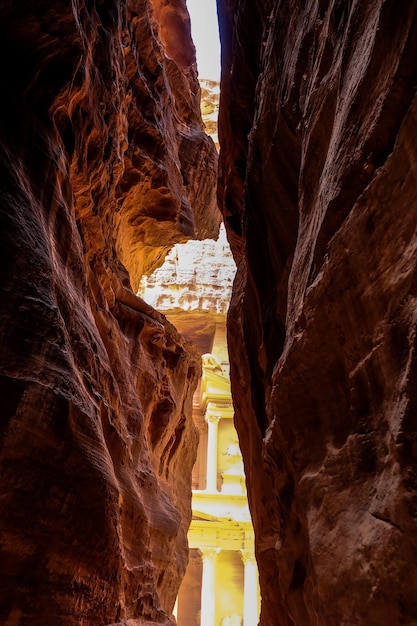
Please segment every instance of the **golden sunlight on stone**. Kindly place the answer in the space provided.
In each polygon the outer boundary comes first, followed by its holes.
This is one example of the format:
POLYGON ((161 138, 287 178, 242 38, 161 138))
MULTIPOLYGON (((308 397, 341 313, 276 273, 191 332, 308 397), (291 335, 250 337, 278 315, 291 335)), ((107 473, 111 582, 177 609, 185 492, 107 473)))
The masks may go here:
POLYGON ((217 150, 219 150, 218 130, 217 123, 220 94, 220 83, 214 80, 200 79, 201 93, 201 111, 206 133, 212 138, 216 146, 217 150))
POLYGON ((192 241, 174 246, 168 255, 163 266, 141 281, 139 295, 160 311, 188 338, 195 342, 202 357, 203 374, 194 396, 193 419, 201 437, 193 474, 193 516, 188 536, 190 549, 189 564, 177 600, 175 610, 178 626, 257 626, 259 614, 259 598, 258 575, 254 553, 254 534, 247 502, 243 463, 233 419, 234 414, 231 395, 226 334, 226 315, 234 276, 236 269, 222 224, 218 240, 192 241))

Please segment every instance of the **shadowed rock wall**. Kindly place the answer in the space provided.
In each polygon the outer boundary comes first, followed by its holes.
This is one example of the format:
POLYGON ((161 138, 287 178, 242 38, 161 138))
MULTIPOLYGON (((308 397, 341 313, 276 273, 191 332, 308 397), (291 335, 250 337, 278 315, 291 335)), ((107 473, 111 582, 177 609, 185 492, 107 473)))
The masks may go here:
POLYGON ((196 450, 196 434, 191 421, 192 397, 200 371, 199 354, 165 319, 133 294, 143 271, 157 267, 174 242, 217 235, 219 220, 213 197, 217 153, 204 133, 199 108, 200 94, 185 2, 129 1, 3 2, 0 9, 0 291, 0 378, 1 410, 0 451, 0 623, 9 625, 167 624, 188 556, 186 535, 191 515, 191 472, 196 450))
POLYGON ((247 474, 249 498, 254 521, 262 596, 262 625, 339 626, 417 624, 416 374, 417 156, 415 133, 417 118, 417 2, 398 3, 394 0, 309 2, 218 0, 223 55, 220 112, 220 147, 219 197, 234 255, 239 265, 229 317, 229 348, 236 421, 247 474))

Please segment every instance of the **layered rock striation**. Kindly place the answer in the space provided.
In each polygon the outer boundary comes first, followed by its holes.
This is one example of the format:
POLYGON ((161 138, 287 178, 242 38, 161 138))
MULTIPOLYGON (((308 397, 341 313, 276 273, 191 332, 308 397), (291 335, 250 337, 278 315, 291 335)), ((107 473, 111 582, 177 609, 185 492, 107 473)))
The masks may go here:
POLYGON ((219 129, 220 143, 219 198, 238 268, 229 316, 229 346, 233 395, 254 525, 262 595, 261 625, 337 626, 416 624, 417 618, 416 433, 416 342, 417 156, 414 137, 417 119, 417 1, 401 5, 395 1, 286 3, 270 0, 255 3, 218 0, 222 46, 222 75, 219 129))
POLYGON ((213 142, 205 135, 199 107, 200 95, 189 21, 184 0, 56 2, 4 2, 0 9, 0 90, 0 250, 2 255, 0 310, 1 421, 0 442, 0 622, 9 626, 167 624, 187 561, 187 531, 191 515, 191 471, 196 451, 196 433, 191 420, 192 396, 201 370, 198 352, 170 323, 135 294, 142 273, 156 267, 176 241, 217 236, 219 220, 213 194, 217 157, 213 142))
POLYGON ((176 244, 168 254, 162 266, 154 271, 150 276, 145 276, 141 279, 139 294, 151 305, 165 314, 183 336, 192 341, 202 356, 212 354, 215 345, 216 356, 228 372, 228 359, 226 329, 226 317, 236 268, 226 236, 224 225, 221 224, 218 240, 207 239, 203 241, 190 241, 184 244, 176 244))
POLYGON ((148 276, 143 277, 140 286, 139 294, 157 310, 174 312, 185 311, 192 312, 197 311, 202 313, 206 311, 213 315, 226 315, 230 299, 232 286, 236 268, 226 236, 224 225, 221 224, 218 240, 208 239, 201 241, 190 241, 184 244, 176 244, 167 255, 163 265, 148 276))

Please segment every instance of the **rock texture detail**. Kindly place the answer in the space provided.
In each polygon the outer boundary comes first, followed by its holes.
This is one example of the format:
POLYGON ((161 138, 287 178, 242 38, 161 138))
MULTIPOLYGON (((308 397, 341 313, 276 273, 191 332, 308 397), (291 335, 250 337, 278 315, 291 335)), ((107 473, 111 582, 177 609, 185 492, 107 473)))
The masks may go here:
POLYGON ((236 269, 226 237, 224 226, 222 224, 218 240, 207 239, 203 241, 190 241, 184 244, 176 244, 165 258, 164 264, 149 276, 144 276, 141 282, 139 294, 158 311, 207 311, 212 314, 226 314, 231 294, 231 289, 236 269))
POLYGON ((168 254, 162 266, 154 271, 150 276, 143 276, 138 294, 155 308, 164 312, 167 317, 182 334, 194 343, 201 355, 212 353, 214 342, 223 363, 228 361, 225 327, 226 314, 230 300, 236 268, 226 236, 224 225, 221 224, 218 240, 207 239, 203 241, 190 241, 184 244, 176 244, 168 254))
POLYGON ((0 379, 2 406, 0 440, 0 622, 9 626, 168 624, 188 555, 186 535, 191 515, 191 472, 196 450, 196 434, 191 421, 192 397, 200 371, 199 355, 174 327, 135 294, 142 272, 158 265, 175 242, 217 235, 219 220, 213 194, 217 155, 212 141, 205 135, 199 107, 200 96, 188 15, 184 0, 57 2, 4 2, 0 9, 0 56, 2 60, 0 114, 0 248, 2 259, 0 282, 0 379))
POLYGON ((199 78, 199 80, 201 87, 201 105, 202 115, 206 133, 213 139, 218 150, 219 149, 218 138, 218 116, 220 92, 220 83, 216 81, 199 78))
POLYGON ((297 2, 218 0, 223 51, 219 133, 220 147, 219 198, 238 269, 229 317, 229 345, 233 394, 254 524, 262 595, 261 625, 372 626, 417 623, 416 366, 417 157, 414 136, 417 119, 417 1, 401 5, 393 0, 366 2, 297 2))

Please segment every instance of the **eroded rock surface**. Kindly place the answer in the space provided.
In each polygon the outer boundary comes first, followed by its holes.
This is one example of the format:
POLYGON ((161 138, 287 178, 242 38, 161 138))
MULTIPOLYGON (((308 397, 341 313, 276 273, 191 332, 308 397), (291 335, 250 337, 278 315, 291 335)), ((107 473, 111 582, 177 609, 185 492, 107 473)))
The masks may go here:
POLYGON ((197 442, 191 419, 191 404, 200 369, 199 355, 166 319, 134 294, 143 271, 157 266, 174 242, 217 235, 219 221, 213 193, 217 157, 213 143, 204 133, 199 106, 200 95, 185 1, 107 1, 103 2, 3 2, 0 10, 1 84, 0 112, 0 250, 2 256, 0 310, 1 355, 0 508, 0 622, 9 626, 167 624, 187 558, 186 534, 191 514, 191 473, 197 442))
POLYGON ((239 266, 229 318, 229 344, 236 422, 248 480, 248 493, 254 522, 263 601, 261 623, 304 626, 410 625, 417 622, 416 436, 416 342, 417 154, 414 137, 417 119, 417 1, 400 4, 394 0, 365 2, 255 2, 219 0, 223 58, 220 112, 220 200, 234 254, 239 266))
POLYGON ((201 241, 190 241, 184 244, 176 244, 165 258, 164 264, 149 276, 144 276, 141 282, 139 294, 158 311, 206 311, 210 313, 226 315, 231 293, 231 289, 236 269, 226 237, 224 226, 222 224, 218 240, 208 239, 201 241))
POLYGON ((220 92, 220 83, 216 81, 199 78, 201 89, 201 104, 202 116, 206 132, 213 140, 217 148, 219 149, 218 138, 218 115, 220 92))
POLYGON ((236 268, 226 236, 224 225, 221 224, 218 240, 207 239, 203 241, 190 241, 184 244, 176 244, 168 254, 162 266, 154 271, 150 276, 143 276, 138 294, 155 308, 163 312, 181 333, 192 341, 202 355, 212 352, 213 344, 217 343, 217 349, 221 343, 222 361, 228 362, 225 328, 225 322, 236 268))

